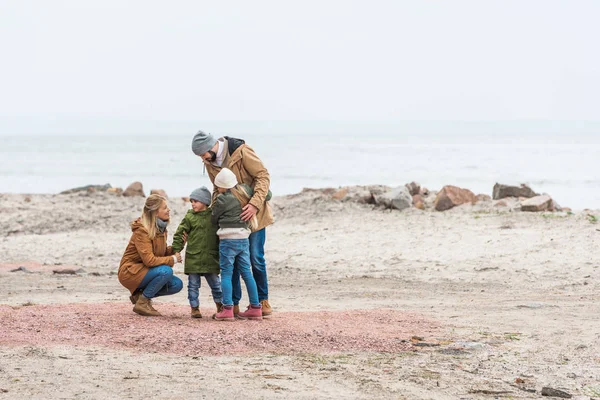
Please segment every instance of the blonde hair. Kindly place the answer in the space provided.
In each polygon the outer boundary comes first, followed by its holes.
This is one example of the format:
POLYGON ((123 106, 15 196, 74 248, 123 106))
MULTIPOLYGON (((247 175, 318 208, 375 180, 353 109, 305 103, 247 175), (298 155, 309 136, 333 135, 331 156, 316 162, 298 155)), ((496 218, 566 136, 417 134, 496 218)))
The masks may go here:
MULTIPOLYGON (((236 185, 236 186, 230 189, 232 193, 240 203, 242 208, 246 206, 249 202, 252 196, 247 191, 245 187, 239 184, 236 185)), ((253 231, 258 225, 258 220, 255 214, 249 222, 249 228, 253 231)))
POLYGON ((156 194, 152 194, 146 199, 141 218, 141 222, 145 229, 146 229, 151 240, 155 238, 157 233, 157 213, 162 204, 167 201, 164 197, 156 194))

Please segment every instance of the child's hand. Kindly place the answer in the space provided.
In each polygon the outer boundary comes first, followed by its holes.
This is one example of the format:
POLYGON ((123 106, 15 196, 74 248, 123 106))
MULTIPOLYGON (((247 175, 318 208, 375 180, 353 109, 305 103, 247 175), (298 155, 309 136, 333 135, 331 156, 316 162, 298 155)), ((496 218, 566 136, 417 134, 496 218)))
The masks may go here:
POLYGON ((180 263, 182 263, 182 257, 180 253, 181 252, 177 252, 176 254, 175 252, 176 259, 177 257, 177 262, 180 263))

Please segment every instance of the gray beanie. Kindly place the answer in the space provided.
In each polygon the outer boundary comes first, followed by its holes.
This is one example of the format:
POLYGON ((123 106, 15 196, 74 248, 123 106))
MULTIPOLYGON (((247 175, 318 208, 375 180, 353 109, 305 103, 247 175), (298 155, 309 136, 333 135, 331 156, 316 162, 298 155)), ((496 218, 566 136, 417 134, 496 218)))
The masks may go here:
POLYGON ((205 187, 203 186, 197 189, 196 189, 191 193, 189 197, 194 200, 198 201, 207 205, 211 205, 211 192, 205 187))
POLYGON ((211 134, 207 134, 200 130, 194 137, 192 141, 192 150, 196 155, 200 156, 213 148, 217 141, 211 134))

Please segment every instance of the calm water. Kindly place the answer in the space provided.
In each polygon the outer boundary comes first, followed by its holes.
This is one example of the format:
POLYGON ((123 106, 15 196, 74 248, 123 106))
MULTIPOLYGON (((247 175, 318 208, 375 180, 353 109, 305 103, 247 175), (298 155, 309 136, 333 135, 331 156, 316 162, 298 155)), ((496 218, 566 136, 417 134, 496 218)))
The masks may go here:
MULTIPOLYGON (((400 185, 414 180, 431 189, 437 190, 447 183, 490 195, 495 182, 511 184, 528 183, 535 191, 549 193, 562 205, 576 209, 600 208, 600 138, 593 136, 519 136, 379 135, 352 136, 278 135, 249 135, 243 137, 256 151, 268 167, 272 180, 271 188, 275 195, 295 193, 306 187, 336 187, 345 185, 374 184, 400 185)), ((202 162, 189 150, 192 136, 124 136, 50 136, 0 137, 0 192, 21 193, 55 193, 77 186, 108 183, 124 188, 133 181, 140 180, 147 192, 153 188, 164 188, 170 196, 186 196, 195 188, 202 185, 211 186, 208 176, 202 174, 202 162)))

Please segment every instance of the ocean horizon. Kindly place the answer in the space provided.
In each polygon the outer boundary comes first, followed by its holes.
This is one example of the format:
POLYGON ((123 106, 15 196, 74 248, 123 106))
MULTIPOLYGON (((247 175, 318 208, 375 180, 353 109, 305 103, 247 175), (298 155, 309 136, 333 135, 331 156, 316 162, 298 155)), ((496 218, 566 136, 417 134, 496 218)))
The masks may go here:
MULTIPOLYGON (((438 190, 445 185, 453 185, 470 189, 475 193, 491 194, 494 183, 513 184, 529 184, 537 193, 549 193, 561 206, 575 209, 600 209, 600 138, 591 134, 569 135, 525 135, 427 134, 303 135, 247 134, 240 135, 256 152, 268 168, 271 176, 271 189, 275 196, 297 193, 304 188, 317 188, 380 184, 398 187, 413 180, 432 190, 438 190)), ((92 184, 107 184, 124 188, 134 181, 141 181, 147 194, 152 189, 164 189, 171 197, 186 196, 198 186, 212 187, 199 158, 192 153, 190 145, 193 134, 179 135, 94 135, 84 136, 52 135, 2 136, 3 144, 0 148, 0 193, 56 193, 76 187, 92 184)))

